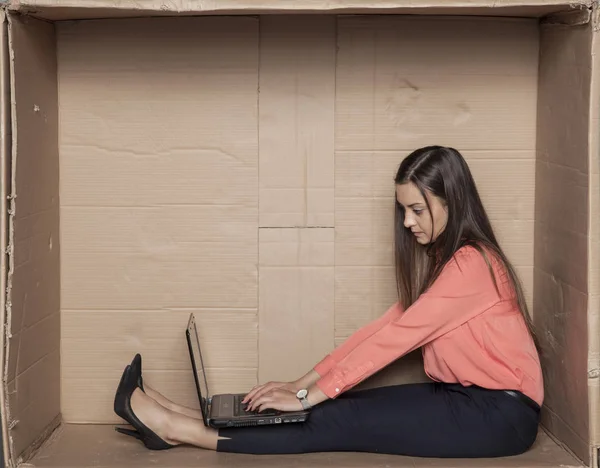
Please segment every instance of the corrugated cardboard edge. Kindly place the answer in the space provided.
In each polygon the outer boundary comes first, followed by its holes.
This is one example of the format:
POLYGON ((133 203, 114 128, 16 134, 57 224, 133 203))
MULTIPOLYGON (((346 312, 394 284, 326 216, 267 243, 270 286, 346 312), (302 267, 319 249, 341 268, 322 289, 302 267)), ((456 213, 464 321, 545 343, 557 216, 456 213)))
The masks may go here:
POLYGON ((2 424, 5 464, 12 467, 13 460, 13 446, 10 431, 11 417, 8 402, 8 389, 7 384, 9 353, 8 341, 9 341, 11 317, 11 299, 12 277, 14 269, 14 258, 13 254, 14 242, 14 218, 15 208, 14 185, 16 173, 15 168, 15 137, 12 125, 14 114, 14 101, 13 57, 10 35, 10 22, 3 10, 3 39, 2 56, 3 60, 2 71, 3 98, 10 97, 10 100, 2 105, 2 133, 3 141, 2 148, 3 170, 6 171, 4 180, 8 181, 9 192, 3 196, 5 219, 5 229, 2 236, 6 243, 4 250, 6 257, 6 271, 3 275, 4 284, 2 290, 3 305, 2 310, 2 332, 1 336, 2 344, 2 375, 1 400, 2 424), (5 119, 10 119, 11 137, 8 133, 8 127, 5 119))
POLYGON ((2 162, 2 180, 7 182, 2 184, 2 252, 6 256, 2 273, 2 293, 0 297, 2 301, 1 315, 2 320, 1 347, 1 363, 2 385, 0 393, 1 412, 5 466, 13 468, 31 456, 60 424, 60 415, 51 422, 22 454, 15 454, 11 428, 17 422, 12 420, 8 394, 8 373, 11 331, 11 320, 12 306, 11 301, 12 283, 15 264, 14 259, 15 232, 14 228, 16 209, 16 176, 17 138, 14 66, 14 52, 11 31, 11 13, 7 14, 4 9, 0 9, 1 28, 2 38, 0 42, 1 50, 0 85, 3 98, 0 114, 0 128, 2 140, 0 151, 2 162))
POLYGON ((194 0, 124 0, 120 1, 108 0, 23 0, 5 0, 12 10, 50 20, 65 20, 151 16, 211 15, 265 14, 278 13, 282 14, 297 13, 303 14, 318 13, 350 14, 363 13, 388 14, 454 14, 456 9, 460 9, 461 14, 475 15, 516 16, 538 17, 564 10, 590 7, 594 0, 428 0, 362 1, 337 0, 320 2, 312 0, 303 0, 292 2, 274 2, 270 0, 214 0, 210 2, 201 2, 194 0))
POLYGON ((588 338, 589 342, 588 379, 588 386, 590 421, 590 442, 591 448, 590 465, 594 468, 600 468, 600 298, 600 244, 600 135, 598 135, 598 127, 600 120, 600 2, 596 2, 592 12, 593 29, 592 46, 592 76, 590 100, 589 166, 590 170, 589 191, 589 223, 588 250, 589 254, 588 289, 590 296, 588 304, 588 338))
MULTIPOLYGON (((10 352, 14 352, 11 334, 23 331, 15 329, 12 322, 16 306, 21 312, 25 303, 18 294, 16 281, 27 275, 18 266, 15 247, 23 230, 18 231, 18 223, 22 218, 17 218, 19 206, 23 214, 28 214, 28 210, 39 210, 39 204, 26 195, 21 202, 17 202, 17 182, 25 180, 31 176, 32 167, 43 167, 42 174, 51 166, 42 166, 44 159, 37 161, 31 156, 39 153, 31 151, 26 143, 32 135, 38 136, 39 126, 25 127, 27 112, 17 112, 17 104, 24 106, 24 102, 17 103, 17 98, 26 101, 27 94, 20 91, 29 89, 37 91, 40 81, 33 84, 38 75, 28 80, 16 82, 15 76, 26 71, 26 66, 43 66, 48 60, 48 49, 39 50, 39 39, 44 40, 43 29, 52 30, 51 41, 52 53, 54 49, 53 26, 45 22, 37 21, 35 26, 26 31, 22 26, 28 22, 21 15, 8 12, 8 24, 11 106, 11 187, 9 213, 9 237, 8 250, 10 255, 8 264, 5 333, 3 388, 5 400, 3 410, 7 417, 9 453, 5 455, 9 462, 9 466, 14 466, 22 456, 22 452, 32 450, 39 446, 42 437, 57 425, 57 413, 60 414, 60 404, 56 385, 44 385, 44 377, 34 373, 38 377, 35 382, 22 380, 19 386, 18 378, 25 372, 17 372, 9 382, 11 359, 10 352), (19 407, 15 391, 22 385, 21 393, 34 389, 38 392, 35 396, 25 393, 30 399, 24 408, 19 407), (54 406, 44 415, 44 402, 51 401, 54 406), (17 160, 22 164, 20 173, 17 172, 17 160), (24 409, 35 408, 28 415, 24 409), (23 432, 23 428, 29 428, 30 432, 23 432), (18 133, 19 127, 23 127, 20 136, 18 133), (29 151, 24 156, 23 151, 29 151)), ((59 373, 59 362, 57 358, 53 363, 38 367, 40 371, 48 371, 49 366, 55 366, 57 378, 59 373)), ((53 110, 57 105, 57 96, 50 97, 53 110)), ((54 142, 43 141, 41 147, 54 146, 54 142)), ((31 103, 30 114, 36 114, 35 106, 31 103)), ((58 161, 57 154, 52 153, 52 161, 58 161)), ((59 342, 54 353, 59 356, 59 342)), ((50 76, 57 75, 54 69, 50 76)))
MULTIPOLYGON (((5 348, 6 342, 5 337, 8 330, 6 318, 7 314, 7 282, 9 254, 8 248, 9 242, 8 223, 9 225, 8 201, 10 186, 10 158, 11 144, 10 137, 11 133, 10 128, 11 121, 10 116, 10 79, 8 33, 7 17, 4 10, 0 10, 0 131, 0 253, 3 257, 0 268, 0 324, 1 329, 0 336, 0 363, 5 363, 5 348)), ((10 458, 8 430, 8 421, 5 411, 0 411, 2 436, 3 452, 5 460, 10 458)), ((5 373, 2 371, 2 380, 3 384, 0 390, 0 408, 6 408, 5 379, 5 373)))
POLYGON ((421 7, 426 8, 449 7, 493 8, 514 7, 528 7, 574 5, 584 5, 591 6, 594 0, 575 0, 571 1, 559 0, 426 0, 417 1, 413 0, 379 1, 366 0, 361 2, 344 0, 338 0, 318 2, 311 0, 303 0, 292 2, 284 2, 276 7, 277 2, 270 0, 215 0, 208 2, 199 2, 195 0, 126 0, 122 1, 106 0, 87 0, 83 2, 79 0, 13 0, 9 2, 11 9, 36 8, 40 7, 61 8, 79 7, 84 8, 127 9, 184 12, 188 11, 257 10, 270 10, 287 11, 307 10, 322 11, 344 9, 378 10, 392 8, 408 8, 421 7))

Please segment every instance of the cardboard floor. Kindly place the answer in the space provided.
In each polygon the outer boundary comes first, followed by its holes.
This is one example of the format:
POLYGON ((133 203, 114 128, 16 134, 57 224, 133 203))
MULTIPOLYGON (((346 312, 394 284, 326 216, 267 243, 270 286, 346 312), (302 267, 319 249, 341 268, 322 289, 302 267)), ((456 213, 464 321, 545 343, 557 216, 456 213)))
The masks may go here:
POLYGON ((129 467, 176 468, 183 467, 222 467, 243 466, 249 468, 269 466, 288 467, 363 467, 378 468, 409 467, 491 467, 496 468, 557 467, 566 468, 584 466, 560 447, 542 431, 532 449, 527 453, 516 457, 475 460, 453 459, 431 459, 357 453, 324 453, 300 455, 255 456, 212 452, 192 447, 180 447, 166 451, 158 452, 146 450, 141 443, 116 433, 111 425, 80 425, 68 424, 60 427, 25 466, 30 467, 93 468, 108 467, 114 468, 129 467))

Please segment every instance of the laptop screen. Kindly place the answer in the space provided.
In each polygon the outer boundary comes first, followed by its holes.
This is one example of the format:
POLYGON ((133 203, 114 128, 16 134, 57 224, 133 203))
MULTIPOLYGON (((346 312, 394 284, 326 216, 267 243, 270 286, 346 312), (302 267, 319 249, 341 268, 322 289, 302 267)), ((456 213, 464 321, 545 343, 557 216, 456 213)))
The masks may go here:
POLYGON ((201 407, 204 419, 208 422, 208 401, 210 397, 203 361, 200 349, 200 345, 194 315, 191 313, 186 332, 192 367, 201 407))

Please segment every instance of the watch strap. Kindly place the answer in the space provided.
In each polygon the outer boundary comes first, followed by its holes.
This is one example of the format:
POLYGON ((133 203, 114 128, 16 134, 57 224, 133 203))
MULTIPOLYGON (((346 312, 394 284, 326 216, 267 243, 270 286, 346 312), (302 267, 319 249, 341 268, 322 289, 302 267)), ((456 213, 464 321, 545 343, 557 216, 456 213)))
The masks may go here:
POLYGON ((308 410, 312 408, 312 407, 306 398, 303 398, 299 399, 301 403, 304 410, 308 410))

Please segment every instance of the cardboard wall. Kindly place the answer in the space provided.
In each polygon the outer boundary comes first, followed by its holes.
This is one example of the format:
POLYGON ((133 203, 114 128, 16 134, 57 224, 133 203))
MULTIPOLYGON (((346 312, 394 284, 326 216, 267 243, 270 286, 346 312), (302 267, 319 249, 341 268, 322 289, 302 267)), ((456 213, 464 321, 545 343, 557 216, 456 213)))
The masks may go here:
POLYGON ((138 350, 143 353, 148 382, 177 400, 197 407, 184 332, 189 312, 197 313, 212 392, 244 390, 257 383, 258 234, 258 22, 257 18, 213 18, 200 24, 194 19, 73 23, 59 26, 58 43, 60 94, 63 355, 62 376, 63 415, 66 421, 117 421, 111 409, 115 386, 122 370, 138 350))
MULTIPOLYGON (((417 146, 436 143, 452 145, 465 152, 501 241, 522 276, 530 303, 533 289, 533 237, 538 29, 536 20, 294 16, 286 18, 207 18, 98 21, 58 25, 61 176, 62 314, 62 409, 66 422, 113 422, 112 397, 122 368, 137 350, 142 352, 148 382, 176 401, 197 407, 183 332, 189 311, 196 312, 212 391, 245 391, 259 380, 297 378, 360 326, 379 316, 396 300, 392 261, 393 177, 402 158, 417 146)), ((381 384, 425 379, 417 352, 376 380, 381 384)))
MULTIPOLYGON (((10 95, 10 65, 8 39, 8 21, 5 12, 0 12, 0 87, 2 94, 0 100, 1 105, 0 116, 0 253, 1 257, 0 266, 0 291, 6 291, 7 285, 8 264, 10 260, 8 251, 9 239, 8 203, 11 189, 11 172, 10 168, 11 152, 10 140, 11 136, 10 121, 11 108, 10 95)), ((0 293, 0 309, 1 337, 6 336, 7 327, 6 306, 7 298, 4 293, 0 293)), ((4 454, 10 454, 8 442, 8 427, 6 419, 2 418, 1 428, 2 434, 2 447, 0 459, 3 463, 4 454)), ((4 368, 5 347, 3 342, 0 348, 0 365, 4 368)), ((0 408, 6 408, 6 394, 0 390, 0 408)))
POLYGON ((592 25, 569 26, 557 25, 542 25, 539 83, 539 99, 536 175, 534 317, 542 342, 546 387, 546 407, 543 420, 551 432, 585 462, 589 462, 588 364, 588 282, 589 176, 590 172, 588 143, 591 73, 590 60, 592 37, 592 25))
POLYGON ((4 380, 8 406, 2 409, 8 412, 12 456, 18 455, 57 423, 60 415, 60 285, 59 194, 57 83, 57 69, 54 27, 50 24, 27 18, 12 17, 9 26, 12 51, 10 74, 28 79, 12 80, 12 136, 10 239, 11 260, 9 266, 7 292, 7 321, 10 326, 4 380))
MULTIPOLYGON (((597 74, 600 69, 600 40, 596 31, 592 39, 592 76, 590 104, 590 149, 589 170, 590 176, 589 199, 589 246, 588 283, 589 287, 588 306, 588 328, 589 344, 588 383, 590 426, 591 443, 596 447, 596 465, 600 465, 600 136, 597 130, 600 126, 600 81, 597 74)), ((597 10, 593 18, 596 25, 599 19, 597 10)))

